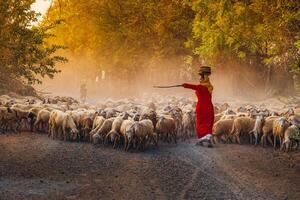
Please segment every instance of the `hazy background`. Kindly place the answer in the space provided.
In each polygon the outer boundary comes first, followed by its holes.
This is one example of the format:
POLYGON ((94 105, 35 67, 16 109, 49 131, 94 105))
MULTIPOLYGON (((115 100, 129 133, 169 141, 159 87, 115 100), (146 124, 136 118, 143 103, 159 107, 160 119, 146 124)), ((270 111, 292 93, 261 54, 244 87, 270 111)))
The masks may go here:
MULTIPOLYGON (((264 99, 274 95, 281 95, 290 91, 293 84, 291 70, 288 66, 294 55, 295 50, 289 54, 294 35, 288 35, 285 42, 283 38, 291 27, 283 12, 291 13, 294 6, 293 2, 286 5, 285 10, 272 9, 278 7, 275 2, 271 4, 266 1, 254 2, 250 5, 235 3, 230 4, 227 11, 218 2, 210 3, 205 3, 205 6, 213 6, 217 9, 204 13, 198 1, 188 4, 184 4, 180 1, 159 1, 155 3, 140 1, 95 1, 91 2, 79 0, 62 1, 38 0, 31 7, 42 14, 40 21, 42 25, 63 19, 64 23, 54 29, 53 34, 58 36, 49 43, 66 45, 68 49, 57 53, 68 58, 70 62, 56 66, 62 71, 52 79, 45 78, 42 85, 35 86, 39 91, 48 92, 54 95, 62 95, 78 97, 81 83, 86 81, 88 92, 88 99, 92 100, 106 98, 140 97, 145 94, 180 95, 195 97, 194 93, 183 88, 167 89, 153 89, 152 85, 166 85, 181 84, 185 82, 197 83, 199 78, 197 74, 199 64, 212 66, 212 72, 211 81, 214 86, 213 96, 215 101, 222 101, 239 99, 246 100, 264 99), (195 56, 194 61, 187 64, 186 55, 195 56), (225 18, 232 15, 217 16, 225 11, 238 18, 225 18), (250 14, 262 16, 248 21, 250 14), (263 10, 265 3, 272 12, 263 10), (281 27, 273 29, 278 21, 281 27), (287 22, 287 26, 282 26, 283 22, 287 22), (224 33, 225 29, 233 32, 224 33), (283 17, 278 14, 277 10, 281 13, 283 17), (216 24, 210 24, 212 20, 216 24), (50 11, 46 10, 51 6, 50 11), (234 21, 226 24, 230 20, 234 21)), ((295 19, 291 17, 293 24, 295 19)))

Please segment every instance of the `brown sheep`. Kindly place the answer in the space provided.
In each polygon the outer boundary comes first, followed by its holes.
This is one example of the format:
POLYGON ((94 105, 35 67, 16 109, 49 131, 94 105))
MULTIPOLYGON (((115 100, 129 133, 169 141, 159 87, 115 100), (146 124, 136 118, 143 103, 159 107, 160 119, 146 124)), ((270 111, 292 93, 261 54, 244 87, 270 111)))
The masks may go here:
POLYGON ((111 130, 107 134, 105 137, 105 142, 103 143, 107 144, 109 138, 110 140, 114 145, 113 149, 114 148, 119 144, 120 140, 120 129, 123 121, 123 117, 125 116, 121 115, 123 116, 117 117, 115 118, 112 124, 111 130))
POLYGON ((220 105, 219 109, 220 107, 220 112, 224 112, 225 111, 230 107, 228 103, 225 103, 221 105, 220 105))
POLYGON ((49 111, 45 109, 41 110, 40 110, 37 116, 37 118, 34 124, 34 129, 38 130, 36 131, 38 131, 42 130, 40 131, 46 132, 48 130, 50 115, 50 111, 49 111))
POLYGON ((295 125, 291 125, 285 130, 284 135, 284 139, 281 146, 281 150, 285 150, 287 152, 293 148, 292 145, 292 143, 294 143, 296 144, 294 148, 297 148, 299 144, 300 140, 300 132, 299 127, 295 125))
POLYGON ((79 132, 77 129, 74 121, 70 114, 57 110, 50 112, 49 127, 49 131, 48 135, 51 136, 52 139, 59 137, 64 139, 65 141, 70 140, 75 140, 79 138, 79 132))
POLYGON ((105 137, 104 143, 107 144, 108 142, 112 142, 113 143, 113 147, 114 149, 119 145, 120 141, 120 137, 121 137, 119 133, 116 131, 110 131, 105 137))
POLYGON ((101 126, 99 130, 97 130, 97 132, 92 136, 93 140, 94 145, 95 144, 99 143, 100 140, 103 144, 106 135, 108 134, 112 127, 112 124, 115 119, 114 117, 112 118, 106 119, 101 126))
POLYGON ((274 143, 274 148, 276 148, 276 140, 278 136, 280 144, 280 147, 282 143, 284 138, 284 133, 285 131, 289 126, 288 122, 285 117, 281 117, 276 119, 275 119, 273 123, 273 132, 274 140, 273 145, 274 143))
POLYGON ((148 119, 144 119, 146 120, 142 120, 138 123, 141 125, 142 129, 142 133, 136 133, 137 136, 141 135, 145 136, 144 141, 145 139, 144 143, 141 144, 143 145, 142 148, 144 148, 144 146, 146 142, 151 142, 157 146, 158 142, 157 134, 155 133, 154 132, 154 127, 152 121, 148 119))
POLYGON ((223 116, 223 113, 217 113, 219 114, 215 114, 214 120, 214 124, 215 123, 220 120, 223 116))
POLYGON ((300 125, 300 115, 299 114, 295 114, 291 116, 288 118, 288 120, 289 122, 294 125, 300 125))
POLYGON ((182 116, 182 124, 183 128, 182 133, 182 139, 184 140, 188 139, 193 136, 194 129, 195 125, 193 124, 195 124, 195 120, 193 115, 193 111, 186 111, 188 112, 184 112, 182 116))
POLYGON ((12 118, 10 122, 14 124, 16 126, 16 130, 19 131, 20 131, 21 127, 24 127, 25 129, 30 126, 28 125, 30 124, 28 124, 30 120, 29 117, 28 118, 30 112, 28 110, 24 110, 19 108, 14 108, 10 109, 14 112, 14 116, 16 117, 12 118))
POLYGON ((222 120, 229 119, 233 119, 233 120, 237 118, 238 116, 234 114, 230 114, 228 115, 224 115, 219 119, 222 120))
POLYGON ((156 129, 157 117, 157 112, 156 114, 155 110, 151 109, 147 109, 143 111, 140 116, 139 120, 147 119, 151 120, 154 126, 154 130, 156 129))
POLYGON ((89 133, 91 132, 93 125, 93 118, 91 116, 84 114, 86 115, 82 115, 80 118, 79 124, 79 128, 81 140, 88 141, 90 137, 89 133))
POLYGON ((157 130, 157 132, 159 136, 164 142, 168 141, 169 142, 173 139, 176 145, 177 141, 176 140, 176 128, 175 121, 172 117, 168 116, 161 116, 158 121, 156 126, 157 130))
POLYGON ((131 128, 132 124, 133 126, 134 121, 130 120, 124 120, 122 123, 121 128, 120 126, 120 131, 121 135, 124 139, 124 149, 125 151, 129 149, 133 138, 133 134, 134 134, 132 129, 131 128))
MULTIPOLYGON (((4 133, 5 132, 8 130, 8 126, 11 125, 10 120, 15 119, 16 116, 15 111, 14 113, 10 107, 0 107, 0 131, 4 133)), ((15 132, 17 131, 15 128, 15 132)))
POLYGON ((224 120, 220 120, 213 125, 213 135, 212 133, 213 138, 213 142, 216 143, 217 143, 217 140, 224 136, 226 142, 228 141, 230 132, 231 132, 232 127, 234 119, 224 119, 224 120))
POLYGON ((106 119, 102 116, 96 116, 93 122, 92 131, 89 133, 90 139, 89 141, 92 142, 93 138, 92 138, 95 133, 100 129, 105 120, 106 119))
MULTIPOLYGON (((232 128, 231 132, 231 136, 236 139, 239 144, 241 144, 240 137, 242 133, 246 133, 250 135, 250 140, 253 140, 252 139, 251 130, 252 132, 255 122, 255 120, 249 117, 239 117, 235 119, 234 119, 232 128)), ((253 141, 249 141, 251 142, 253 141)))
POLYGON ((273 143, 271 139, 271 137, 273 129, 273 124, 274 120, 278 118, 277 116, 269 116, 271 117, 267 117, 264 122, 262 130, 262 134, 261 141, 260 141, 263 147, 265 146, 267 141, 266 140, 267 138, 269 142, 272 146, 273 144, 273 143))

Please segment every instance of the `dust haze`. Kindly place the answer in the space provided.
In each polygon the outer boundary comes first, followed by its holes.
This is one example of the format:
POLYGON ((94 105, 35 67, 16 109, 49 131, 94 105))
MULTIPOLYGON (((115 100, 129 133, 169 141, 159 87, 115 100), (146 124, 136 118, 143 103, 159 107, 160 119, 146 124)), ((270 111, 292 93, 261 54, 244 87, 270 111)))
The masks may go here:
MULTIPOLYGON (((52 95, 69 96, 79 98, 80 94, 80 85, 84 82, 86 83, 88 92, 87 96, 88 102, 94 102, 105 99, 138 98, 144 96, 154 96, 157 94, 167 96, 184 96, 196 99, 194 93, 186 89, 181 88, 161 89, 156 89, 152 87, 155 85, 170 85, 181 84, 185 82, 194 83, 198 83, 199 79, 197 73, 198 67, 189 67, 184 64, 182 57, 178 58, 174 58, 157 62, 152 62, 148 65, 135 68, 126 71, 122 66, 113 66, 105 65, 105 66, 93 59, 68 56, 69 62, 56 67, 62 71, 58 74, 53 79, 43 78, 43 84, 35 86, 38 91, 45 92, 52 95)), ((214 87, 214 91, 213 95, 214 101, 223 102, 221 101, 248 100, 250 101, 262 99, 266 97, 264 85, 264 78, 265 74, 260 73, 257 69, 235 64, 220 64, 217 66, 213 66, 212 70, 211 81, 214 87)))

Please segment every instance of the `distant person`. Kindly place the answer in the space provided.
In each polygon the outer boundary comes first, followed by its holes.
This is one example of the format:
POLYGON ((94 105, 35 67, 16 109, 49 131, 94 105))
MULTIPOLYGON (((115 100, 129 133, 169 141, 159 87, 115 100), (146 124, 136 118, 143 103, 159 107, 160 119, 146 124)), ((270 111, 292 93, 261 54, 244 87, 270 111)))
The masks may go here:
POLYGON ((212 99, 212 95, 213 87, 210 82, 209 77, 211 73, 211 71, 210 67, 205 66, 201 66, 200 69, 199 73, 200 77, 200 83, 195 85, 193 84, 184 83, 182 86, 185 88, 191 89, 195 90, 198 100, 196 108, 196 127, 198 139, 198 141, 195 145, 203 145, 204 141, 208 143, 208 147, 212 147, 212 129, 214 122, 214 110, 213 105, 211 99, 212 99))
POLYGON ((87 82, 83 81, 80 86, 80 98, 83 103, 87 102, 86 101, 87 95, 87 88, 86 83, 87 82))

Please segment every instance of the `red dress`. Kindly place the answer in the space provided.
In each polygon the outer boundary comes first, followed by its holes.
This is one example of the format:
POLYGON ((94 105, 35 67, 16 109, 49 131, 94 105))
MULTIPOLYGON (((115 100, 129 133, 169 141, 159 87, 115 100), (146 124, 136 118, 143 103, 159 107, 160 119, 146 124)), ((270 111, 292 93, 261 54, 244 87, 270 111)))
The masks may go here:
POLYGON ((182 87, 187 88, 195 90, 198 100, 196 108, 196 127, 198 138, 202 138, 204 136, 208 134, 212 134, 212 129, 214 122, 214 110, 213 105, 211 100, 212 96, 211 94, 205 86, 201 85, 196 85, 184 83, 182 87))

